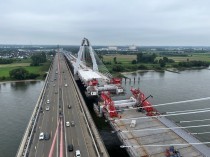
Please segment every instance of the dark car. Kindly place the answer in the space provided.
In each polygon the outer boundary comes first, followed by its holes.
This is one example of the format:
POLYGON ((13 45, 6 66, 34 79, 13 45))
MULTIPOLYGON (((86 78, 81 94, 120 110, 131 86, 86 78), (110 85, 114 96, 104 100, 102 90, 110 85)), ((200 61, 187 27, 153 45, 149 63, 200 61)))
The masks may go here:
POLYGON ((41 106, 40 108, 40 112, 43 113, 43 110, 41 106))
POLYGON ((71 105, 68 105, 68 108, 71 109, 71 105))
POLYGON ((49 140, 50 138, 50 134, 49 133, 45 133, 44 138, 45 140, 49 140))
POLYGON ((75 126, 75 125, 74 121, 71 121, 71 125, 72 127, 75 126))
POLYGON ((70 144, 68 146, 68 151, 73 151, 73 146, 74 145, 70 144))

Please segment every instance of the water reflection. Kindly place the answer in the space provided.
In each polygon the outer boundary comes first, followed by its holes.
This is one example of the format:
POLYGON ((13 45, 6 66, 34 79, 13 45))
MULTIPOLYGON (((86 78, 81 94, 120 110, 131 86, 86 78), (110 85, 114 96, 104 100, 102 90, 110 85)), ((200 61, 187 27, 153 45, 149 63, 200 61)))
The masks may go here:
POLYGON ((26 91, 28 88, 35 86, 42 81, 24 81, 22 82, 12 82, 10 83, 10 87, 14 90, 26 91))

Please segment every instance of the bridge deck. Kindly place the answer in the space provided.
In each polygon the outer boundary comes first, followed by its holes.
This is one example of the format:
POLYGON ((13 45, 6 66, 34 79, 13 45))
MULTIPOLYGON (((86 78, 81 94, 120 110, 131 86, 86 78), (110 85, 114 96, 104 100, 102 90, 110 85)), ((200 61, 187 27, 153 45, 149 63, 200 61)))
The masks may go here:
MULTIPOLYGON (((135 146, 127 148, 132 156, 143 156, 160 157, 164 157, 166 149, 169 148, 170 144, 180 144, 195 143, 199 142, 196 138, 189 134, 184 130, 180 129, 176 129, 172 130, 168 129, 157 129, 162 128, 175 127, 176 125, 164 117, 158 118, 153 118, 149 117, 151 118, 146 118, 136 119, 136 126, 133 128, 130 127, 131 120, 117 120, 113 123, 111 122, 114 129, 119 131, 118 134, 122 140, 124 145, 131 146, 135 146), (148 145, 167 145, 165 146, 151 146, 145 146, 148 145), (146 129, 155 129, 153 130, 144 130, 146 129), (137 129, 139 131, 133 131, 137 129)), ((178 145, 174 147, 180 152, 182 156, 198 157, 203 156, 208 156, 210 153, 210 148, 205 145, 194 146, 190 145, 178 145)), ((144 114, 135 110, 130 110, 122 113, 120 115, 122 119, 133 118, 146 117, 144 114)))
MULTIPOLYGON (((68 68, 62 55, 60 57, 60 66, 58 66, 58 55, 56 55, 51 71, 49 73, 49 77, 46 83, 46 89, 39 101, 42 109, 38 113, 38 119, 35 125, 35 130, 31 131, 33 139, 28 142, 26 140, 25 143, 29 143, 29 148, 27 152, 27 156, 36 157, 44 157, 49 155, 55 135, 56 130, 58 125, 58 132, 55 143, 52 156, 58 156, 62 150, 64 157, 70 156, 75 157, 75 150, 80 150, 81 156, 90 157, 98 156, 96 148, 91 135, 96 136, 93 132, 88 129, 85 113, 89 111, 84 111, 82 106, 84 106, 81 95, 76 92, 77 88, 75 87, 75 83, 71 74, 68 68), (41 132, 48 133, 51 137, 49 139, 39 140, 39 136, 41 132), (68 151, 67 146, 72 143, 75 149, 71 152, 68 151), (71 122, 74 121, 74 125, 66 126, 67 121, 71 122), (62 139, 61 131, 63 133, 63 147, 60 147, 62 139), (63 122, 58 124, 59 120, 63 122), (68 107, 70 104, 71 108, 68 107), (49 107, 49 110, 46 108, 49 107), (62 131, 63 127, 63 132, 62 131)), ((106 150, 103 150, 104 156, 109 156, 106 154, 106 150)), ((20 144, 24 146, 24 141, 20 144)), ((104 147, 101 143, 100 148, 104 147)), ((98 142, 101 138, 97 138, 98 142)), ((91 127, 94 128, 93 124, 91 127)), ((17 157, 22 156, 21 154, 17 157)))

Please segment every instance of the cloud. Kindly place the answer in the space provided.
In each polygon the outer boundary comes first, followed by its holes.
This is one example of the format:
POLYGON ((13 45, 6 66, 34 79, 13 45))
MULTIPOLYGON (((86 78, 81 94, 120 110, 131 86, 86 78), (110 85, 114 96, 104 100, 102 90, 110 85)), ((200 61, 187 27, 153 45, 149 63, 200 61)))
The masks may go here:
POLYGON ((63 1, 55 0, 8 0, 6 1, 0 0, 0 44, 27 44, 31 42, 35 44, 79 44, 83 37, 88 37, 91 41, 92 45, 124 45, 135 44, 140 46, 143 45, 204 45, 208 46, 210 42, 210 33, 209 29, 210 25, 210 11, 208 7, 210 3, 208 0, 197 1, 187 0, 133 0, 126 1, 118 0, 109 1, 105 0, 61 0, 63 1))

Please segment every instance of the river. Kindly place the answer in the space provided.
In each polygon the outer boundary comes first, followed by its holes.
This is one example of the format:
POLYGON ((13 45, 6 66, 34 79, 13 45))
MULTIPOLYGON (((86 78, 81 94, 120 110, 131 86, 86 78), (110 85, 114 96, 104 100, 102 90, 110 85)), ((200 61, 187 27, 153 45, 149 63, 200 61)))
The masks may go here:
MULTIPOLYGON (((123 85, 126 90, 126 95, 112 98, 115 99, 121 99, 128 98, 131 94, 129 90, 131 86, 138 88, 139 87, 145 94, 147 96, 151 94, 154 97, 148 99, 153 105, 157 104, 180 101, 201 98, 210 96, 210 70, 205 69, 203 70, 189 70, 178 73, 166 72, 161 73, 149 71, 150 72, 126 74, 128 77, 132 79, 132 81, 123 82, 123 85), (135 83, 133 80, 134 76, 136 79, 135 83), (138 81, 137 77, 140 77, 140 81, 138 81)), ((39 81, 35 82, 16 82, 0 84, 0 153, 0 157, 11 157, 15 155, 21 141, 24 132, 27 125, 33 109, 37 100, 44 83, 43 81, 39 81)), ((105 120, 93 118, 97 121, 97 123, 99 130, 109 150, 110 156, 115 156, 120 154, 120 149, 118 149, 118 143, 109 132, 108 126, 100 125, 105 120)), ((210 100, 196 102, 158 107, 158 111, 163 112, 185 110, 205 108, 210 108, 210 100)), ((200 113, 187 115, 168 117, 170 119, 174 121, 205 119, 209 118, 210 112, 200 113)), ((202 127, 198 128, 192 128, 188 131, 195 132, 210 132, 210 127, 202 127)), ((180 124, 184 126, 210 124, 208 120, 204 122, 182 123, 180 124)), ((202 141, 209 142, 210 134, 204 134, 197 137, 202 141)), ((127 155, 120 155, 123 157, 127 155)), ((122 150, 121 154, 123 154, 122 150)))
POLYGON ((38 97, 44 84, 44 81, 34 81, 30 82, 16 82, 0 83, 0 157, 13 157, 15 156, 23 135, 33 110, 38 99, 38 97))

